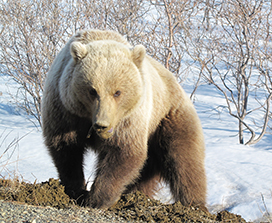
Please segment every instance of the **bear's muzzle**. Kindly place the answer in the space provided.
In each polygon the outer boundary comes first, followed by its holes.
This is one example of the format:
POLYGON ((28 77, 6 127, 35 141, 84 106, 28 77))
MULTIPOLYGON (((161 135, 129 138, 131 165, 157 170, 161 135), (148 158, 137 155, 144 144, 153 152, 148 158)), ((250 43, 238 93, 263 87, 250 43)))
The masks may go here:
POLYGON ((112 134, 113 136, 113 127, 107 126, 103 126, 97 124, 97 123, 93 125, 92 125, 88 132, 87 137, 88 138, 90 138, 92 134, 93 131, 95 131, 99 137, 103 138, 104 139, 108 139, 112 134))

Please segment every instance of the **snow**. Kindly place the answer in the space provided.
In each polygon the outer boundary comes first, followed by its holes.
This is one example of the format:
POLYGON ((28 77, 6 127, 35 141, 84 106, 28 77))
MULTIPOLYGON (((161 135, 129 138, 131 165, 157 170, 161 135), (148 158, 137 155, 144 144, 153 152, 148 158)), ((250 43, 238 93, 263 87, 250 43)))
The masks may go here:
MULTIPOLYGON (((202 85, 198 90, 194 99, 194 103, 202 123, 206 142, 206 167, 208 182, 208 208, 213 213, 222 210, 227 210, 233 213, 240 215, 248 221, 252 221, 261 218, 266 211, 272 212, 272 166, 271 162, 272 158, 272 136, 266 135, 258 144, 251 146, 247 146, 238 144, 237 130, 237 121, 229 115, 222 105, 224 105, 224 98, 214 89, 207 85, 202 85)), ((48 152, 43 143, 42 131, 34 125, 25 114, 19 113, 12 101, 10 94, 15 94, 18 88, 17 84, 12 82, 9 77, 2 75, 0 78, 0 177, 12 178, 17 177, 26 181, 34 182, 35 181, 40 182, 48 180, 50 178, 58 178, 57 173, 48 152)), ((85 159, 85 175, 90 187, 93 177, 93 173, 95 162, 95 156, 91 151, 85 159)), ((170 201, 171 197, 168 188, 164 187, 157 196, 164 201, 170 201)), ((188 93, 190 93, 190 84, 186 83, 183 86, 188 93)))

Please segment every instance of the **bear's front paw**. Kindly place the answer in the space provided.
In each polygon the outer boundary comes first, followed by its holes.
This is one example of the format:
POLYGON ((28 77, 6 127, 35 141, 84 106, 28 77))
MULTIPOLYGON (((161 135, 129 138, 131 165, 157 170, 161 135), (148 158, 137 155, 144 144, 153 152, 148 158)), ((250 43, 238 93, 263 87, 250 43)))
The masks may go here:
POLYGON ((74 201, 75 201, 77 205, 84 207, 90 206, 89 197, 89 192, 87 191, 83 191, 81 192, 83 193, 79 194, 78 195, 75 199, 74 197, 74 201))
POLYGON ((70 191, 65 191, 69 196, 77 205, 82 206, 84 207, 89 206, 89 192, 86 190, 75 191, 73 190, 68 190, 70 191))
POLYGON ((89 207, 94 208, 103 209, 107 209, 114 205, 119 199, 119 197, 115 198, 113 197, 115 196, 111 197, 106 197, 108 198, 101 196, 93 196, 91 195, 88 200, 89 204, 89 207))

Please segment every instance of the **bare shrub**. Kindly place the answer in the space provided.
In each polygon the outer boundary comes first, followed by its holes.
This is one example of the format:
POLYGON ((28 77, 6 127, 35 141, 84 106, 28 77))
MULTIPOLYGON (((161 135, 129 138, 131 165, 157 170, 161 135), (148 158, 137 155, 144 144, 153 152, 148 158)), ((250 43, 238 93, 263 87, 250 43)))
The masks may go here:
POLYGON ((200 64, 197 67, 201 75, 208 83, 212 83, 225 97, 229 114, 238 120, 239 136, 239 142, 242 144, 252 144, 257 142, 262 138, 266 131, 268 124, 268 120, 270 113, 271 87, 271 80, 270 75, 271 69, 268 64, 272 64, 267 52, 271 52, 271 47, 266 43, 271 42, 271 35, 267 35, 271 32, 271 7, 270 3, 257 0, 253 1, 243 0, 233 0, 231 1, 206 1, 203 14, 207 17, 199 17, 197 24, 203 24, 202 28, 196 29, 192 29, 191 35, 186 36, 190 56, 200 64), (262 122, 251 119, 251 115, 257 112, 263 112, 262 122), (245 142, 244 133, 246 129, 251 134, 245 142), (254 97, 259 104, 253 103, 249 104, 249 99, 254 97), (258 127, 254 124, 258 122, 258 127), (257 129, 260 133, 256 134, 257 129))
POLYGON ((1 45, 0 43, 1 72, 9 75, 21 86, 18 90, 17 97, 19 107, 24 109, 28 114, 35 117, 39 125, 41 124, 41 117, 40 108, 43 86, 43 82, 47 71, 64 39, 67 34, 69 28, 63 21, 61 14, 61 9, 56 2, 49 4, 49 1, 8 1, 0 3, 0 22, 4 26, 2 35, 0 37, 1 45))

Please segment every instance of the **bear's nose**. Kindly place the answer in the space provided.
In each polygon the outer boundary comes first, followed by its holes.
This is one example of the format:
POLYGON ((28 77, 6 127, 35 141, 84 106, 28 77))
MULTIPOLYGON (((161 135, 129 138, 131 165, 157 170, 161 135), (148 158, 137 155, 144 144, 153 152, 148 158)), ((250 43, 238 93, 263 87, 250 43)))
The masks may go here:
POLYGON ((93 126, 95 130, 97 130, 101 131, 105 130, 108 126, 102 123, 95 123, 93 126))

